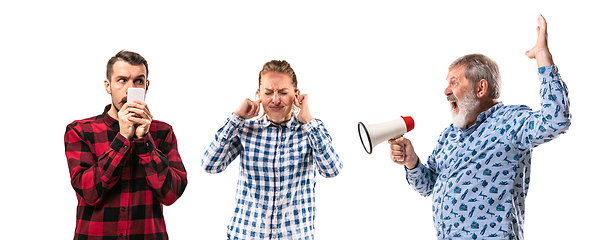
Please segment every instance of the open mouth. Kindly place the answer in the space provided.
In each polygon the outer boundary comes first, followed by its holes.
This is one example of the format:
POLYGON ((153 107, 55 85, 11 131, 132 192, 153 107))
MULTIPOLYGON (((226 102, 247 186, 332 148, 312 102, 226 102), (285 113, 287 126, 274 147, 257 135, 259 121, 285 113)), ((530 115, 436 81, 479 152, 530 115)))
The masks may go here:
POLYGON ((459 108, 457 102, 457 100, 454 95, 453 97, 452 95, 450 96, 448 96, 447 99, 450 103, 450 104, 452 111, 457 111, 455 112, 459 111, 459 108))

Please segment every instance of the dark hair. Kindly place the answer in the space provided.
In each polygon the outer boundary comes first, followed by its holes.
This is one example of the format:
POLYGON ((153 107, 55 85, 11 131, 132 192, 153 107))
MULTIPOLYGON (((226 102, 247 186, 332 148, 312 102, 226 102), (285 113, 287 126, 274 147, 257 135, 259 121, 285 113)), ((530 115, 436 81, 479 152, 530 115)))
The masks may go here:
POLYGON ((480 54, 471 54, 460 57, 456 60, 449 66, 449 70, 459 67, 464 66, 464 76, 474 84, 482 79, 486 79, 488 83, 488 89, 490 98, 494 99, 498 99, 500 95, 501 89, 501 79, 499 69, 497 63, 488 57, 484 55, 480 54))
POLYGON ((298 84, 296 75, 291 67, 289 63, 284 60, 273 60, 264 64, 263 68, 262 69, 259 73, 258 84, 259 82, 259 88, 262 83, 261 80, 263 75, 269 72, 275 72, 285 74, 291 78, 292 80, 292 84, 295 89, 297 89, 297 84, 298 84))
POLYGON ((144 64, 146 71, 146 78, 148 78, 149 71, 148 69, 148 65, 146 59, 139 54, 138 53, 122 50, 121 51, 111 58, 109 60, 107 64, 107 68, 106 77, 109 81, 112 76, 113 72, 113 65, 118 61, 124 61, 130 64, 131 65, 139 65, 144 64))

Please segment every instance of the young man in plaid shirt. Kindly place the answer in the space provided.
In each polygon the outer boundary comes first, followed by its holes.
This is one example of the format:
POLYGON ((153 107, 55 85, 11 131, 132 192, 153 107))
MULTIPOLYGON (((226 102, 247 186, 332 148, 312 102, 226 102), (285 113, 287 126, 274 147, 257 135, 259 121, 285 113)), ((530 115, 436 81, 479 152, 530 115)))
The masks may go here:
POLYGON ((170 124, 154 120, 146 103, 139 101, 126 102, 127 89, 131 87, 149 89, 147 61, 137 53, 121 51, 109 60, 107 67, 107 78, 104 83, 106 90, 111 96, 112 101, 110 105, 106 106, 103 113, 94 117, 75 121, 68 125, 64 137, 65 149, 72 185, 76 193, 78 202, 76 227, 74 239, 168 239, 161 205, 171 205, 181 196, 187 186, 187 176, 177 148, 177 141, 170 124))

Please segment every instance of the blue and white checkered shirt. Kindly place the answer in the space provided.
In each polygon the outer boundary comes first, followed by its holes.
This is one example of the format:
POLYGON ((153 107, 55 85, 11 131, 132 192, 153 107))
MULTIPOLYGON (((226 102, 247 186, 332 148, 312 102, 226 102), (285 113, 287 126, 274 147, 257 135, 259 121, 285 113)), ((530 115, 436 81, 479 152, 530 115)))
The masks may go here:
POLYGON ((270 122, 266 117, 256 120, 244 120, 233 113, 217 132, 214 140, 205 151, 201 164, 208 173, 221 173, 237 156, 241 155, 236 196, 236 207, 228 226, 227 234, 229 239, 314 239, 315 201, 316 171, 325 177, 333 177, 339 174, 342 164, 332 145, 330 136, 320 120, 315 119, 306 124, 302 124, 294 117, 279 125, 270 122))
POLYGON ((541 110, 533 112, 528 106, 518 105, 507 106, 499 103, 479 115, 475 124, 464 131, 452 125, 444 130, 439 137, 437 145, 426 164, 419 164, 415 169, 407 170, 407 180, 416 191, 425 196, 432 194, 433 205, 432 209, 438 239, 523 239, 523 228, 525 203, 530 181, 532 148, 549 141, 568 130, 570 122, 568 91, 557 71, 557 66, 539 67, 541 110))

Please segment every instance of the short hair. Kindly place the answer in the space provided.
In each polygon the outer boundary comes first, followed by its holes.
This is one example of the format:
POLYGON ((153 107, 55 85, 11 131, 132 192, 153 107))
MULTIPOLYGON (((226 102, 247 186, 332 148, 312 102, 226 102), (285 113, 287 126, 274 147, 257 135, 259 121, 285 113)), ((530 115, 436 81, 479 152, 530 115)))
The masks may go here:
POLYGON ((270 72, 274 72, 278 73, 285 74, 291 78, 293 87, 297 90, 297 84, 298 84, 296 75, 291 67, 289 63, 284 60, 272 60, 266 63, 265 63, 262 69, 259 73, 258 83, 260 88, 262 81, 262 76, 270 72))
POLYGON ((139 54, 138 53, 122 50, 121 51, 111 58, 109 60, 107 64, 106 78, 110 81, 113 73, 113 65, 118 61, 124 61, 130 64, 131 65, 139 65, 144 64, 146 71, 146 78, 148 78, 149 71, 148 66, 146 59, 139 54))
POLYGON ((482 79, 486 79, 488 83, 488 89, 490 98, 494 99, 498 99, 500 95, 501 89, 501 78, 499 70, 497 63, 488 57, 484 55, 480 54, 470 54, 461 57, 457 59, 449 66, 449 70, 453 70, 455 68, 464 66, 464 73, 466 78, 472 82, 470 83, 476 83, 482 79))

